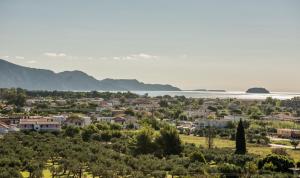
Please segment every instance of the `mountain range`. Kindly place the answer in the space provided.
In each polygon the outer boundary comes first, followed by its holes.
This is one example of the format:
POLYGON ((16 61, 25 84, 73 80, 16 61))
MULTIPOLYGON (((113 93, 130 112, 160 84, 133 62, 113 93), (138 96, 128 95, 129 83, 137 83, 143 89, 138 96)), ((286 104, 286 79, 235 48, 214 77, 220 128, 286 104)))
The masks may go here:
POLYGON ((0 59, 0 88, 22 88, 30 90, 49 90, 78 91, 89 91, 93 90, 114 91, 179 91, 180 89, 176 87, 170 85, 154 84, 146 84, 135 79, 110 79, 98 80, 91 76, 81 71, 67 71, 56 73, 50 70, 30 68, 14 64, 4 60, 0 59))

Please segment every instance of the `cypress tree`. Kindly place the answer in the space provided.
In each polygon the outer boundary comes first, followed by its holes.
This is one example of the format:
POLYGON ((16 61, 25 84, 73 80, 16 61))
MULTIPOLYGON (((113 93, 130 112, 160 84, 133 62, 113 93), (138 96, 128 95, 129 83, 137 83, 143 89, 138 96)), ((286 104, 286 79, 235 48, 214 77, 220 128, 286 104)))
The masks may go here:
POLYGON ((236 149, 235 154, 246 154, 246 146, 245 133, 243 124, 242 120, 240 120, 237 128, 236 137, 236 149))

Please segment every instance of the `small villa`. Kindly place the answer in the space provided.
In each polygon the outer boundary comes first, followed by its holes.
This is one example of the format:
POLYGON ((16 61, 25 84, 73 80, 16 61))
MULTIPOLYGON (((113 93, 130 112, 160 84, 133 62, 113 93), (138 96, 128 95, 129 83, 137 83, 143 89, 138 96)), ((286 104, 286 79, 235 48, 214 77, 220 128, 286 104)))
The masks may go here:
POLYGON ((96 120, 99 122, 106 122, 111 123, 115 117, 105 117, 101 116, 103 117, 96 117, 96 120))
POLYGON ((230 122, 238 122, 238 121, 243 118, 239 116, 225 116, 224 118, 212 119, 199 119, 194 122, 195 126, 196 129, 200 129, 204 128, 209 127, 224 128, 228 126, 230 122))
POLYGON ((19 125, 20 130, 27 130, 44 131, 60 131, 61 129, 61 124, 53 119, 49 118, 35 118, 33 119, 21 119, 19 125))
POLYGON ((92 122, 90 117, 73 116, 72 116, 71 116, 67 118, 64 123, 67 126, 73 126, 84 127, 90 125, 92 122))

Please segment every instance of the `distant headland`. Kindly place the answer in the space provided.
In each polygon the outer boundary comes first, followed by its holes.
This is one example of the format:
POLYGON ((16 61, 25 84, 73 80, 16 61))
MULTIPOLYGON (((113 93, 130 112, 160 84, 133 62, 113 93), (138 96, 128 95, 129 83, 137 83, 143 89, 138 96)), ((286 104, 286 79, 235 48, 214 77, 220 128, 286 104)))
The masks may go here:
POLYGON ((0 88, 22 88, 30 90, 47 90, 51 91, 55 90, 64 91, 92 91, 96 90, 107 91, 180 91, 180 89, 174 86, 166 84, 147 84, 139 81, 135 79, 108 79, 98 80, 91 76, 81 71, 66 71, 58 73, 54 73, 53 71, 41 69, 37 69, 20 66, 0 59, 0 88))

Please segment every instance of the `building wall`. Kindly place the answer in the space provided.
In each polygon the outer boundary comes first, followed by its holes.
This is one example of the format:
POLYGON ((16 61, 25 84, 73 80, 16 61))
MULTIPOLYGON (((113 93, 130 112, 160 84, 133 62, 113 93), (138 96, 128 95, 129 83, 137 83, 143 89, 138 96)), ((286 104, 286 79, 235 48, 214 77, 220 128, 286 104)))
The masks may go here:
POLYGON ((43 125, 37 124, 22 124, 19 126, 21 130, 30 130, 45 131, 58 131, 62 128, 61 127, 60 125, 48 124, 49 125, 45 124, 41 124, 43 125))
POLYGON ((1 127, 0 130, 0 134, 4 134, 8 133, 8 129, 4 128, 1 127))

